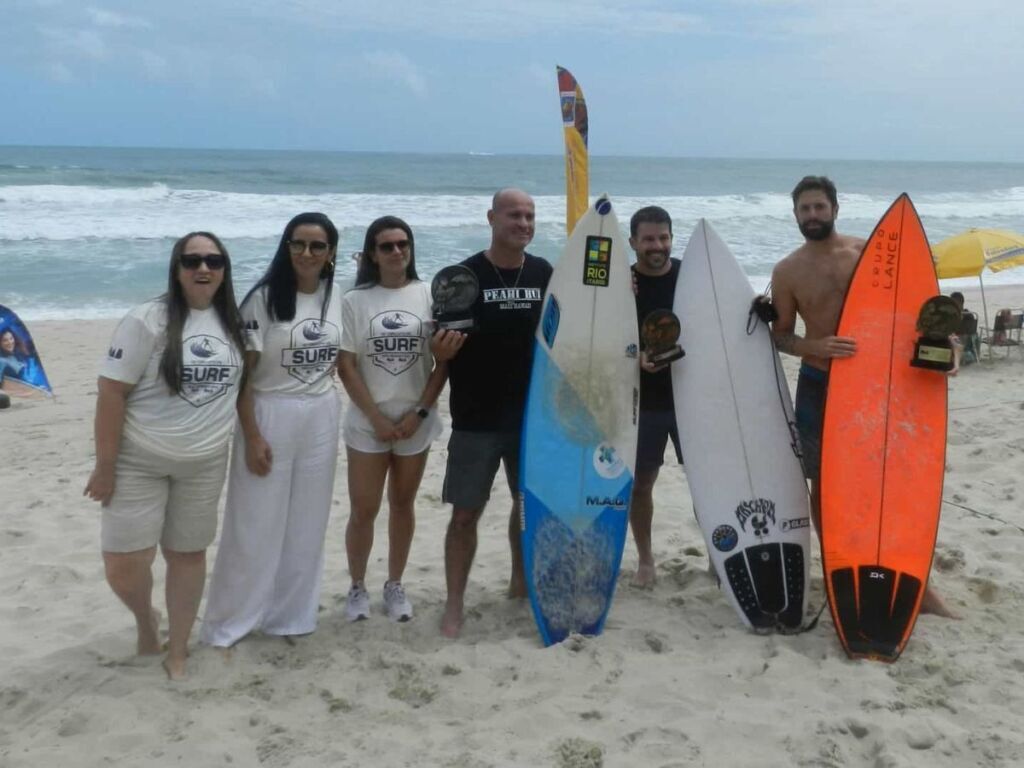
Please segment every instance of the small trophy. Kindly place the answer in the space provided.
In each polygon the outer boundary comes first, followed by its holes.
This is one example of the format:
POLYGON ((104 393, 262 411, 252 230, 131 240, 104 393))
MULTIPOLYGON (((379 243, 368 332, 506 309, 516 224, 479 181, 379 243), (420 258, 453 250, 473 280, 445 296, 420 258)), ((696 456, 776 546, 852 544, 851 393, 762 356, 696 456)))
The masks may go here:
POLYGON ((462 265, 452 265, 444 268, 437 273, 432 282, 431 291, 433 300, 432 311, 435 323, 435 330, 445 329, 469 332, 475 325, 472 308, 479 293, 479 283, 476 276, 471 269, 462 265))
POLYGON ((951 297, 939 295, 928 299, 921 308, 917 322, 916 329, 921 335, 916 342, 914 354, 910 364, 914 367, 942 371, 951 371, 954 366, 954 349, 949 337, 956 332, 960 325, 961 311, 956 302, 951 297))
POLYGON ((648 362, 656 366, 663 366, 683 357, 685 353, 678 343, 680 332, 680 324, 678 319, 671 311, 663 309, 653 311, 646 316, 642 324, 640 333, 644 348, 644 354, 648 362))

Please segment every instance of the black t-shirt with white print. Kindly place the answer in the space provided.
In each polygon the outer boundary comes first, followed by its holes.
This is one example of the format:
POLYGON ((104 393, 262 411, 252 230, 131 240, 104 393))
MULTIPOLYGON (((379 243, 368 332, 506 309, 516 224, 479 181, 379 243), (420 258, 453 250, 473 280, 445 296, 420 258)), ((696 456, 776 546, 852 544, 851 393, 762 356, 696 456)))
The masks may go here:
POLYGON ((553 270, 547 260, 527 254, 521 270, 496 268, 481 251, 461 263, 473 271, 479 282, 480 292, 473 307, 475 326, 463 346, 450 364, 450 406, 453 429, 469 431, 518 431, 521 427, 530 375, 535 330, 540 317, 544 295, 553 270))

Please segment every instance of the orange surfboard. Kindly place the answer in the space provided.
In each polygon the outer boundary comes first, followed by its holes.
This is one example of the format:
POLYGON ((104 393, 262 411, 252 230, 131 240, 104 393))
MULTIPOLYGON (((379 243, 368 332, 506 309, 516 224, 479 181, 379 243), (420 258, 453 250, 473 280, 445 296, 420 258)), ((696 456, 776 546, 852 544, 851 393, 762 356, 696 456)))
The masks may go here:
POLYGON ((938 526, 944 473, 947 411, 947 381, 942 372, 912 367, 918 314, 925 301, 939 292, 928 242, 919 218, 908 196, 904 194, 887 210, 864 247, 844 304, 836 335, 855 338, 857 349, 855 356, 832 361, 824 418, 821 473, 822 551, 826 587, 834 623, 845 651, 852 656, 892 661, 899 656, 911 634, 927 583, 938 526))

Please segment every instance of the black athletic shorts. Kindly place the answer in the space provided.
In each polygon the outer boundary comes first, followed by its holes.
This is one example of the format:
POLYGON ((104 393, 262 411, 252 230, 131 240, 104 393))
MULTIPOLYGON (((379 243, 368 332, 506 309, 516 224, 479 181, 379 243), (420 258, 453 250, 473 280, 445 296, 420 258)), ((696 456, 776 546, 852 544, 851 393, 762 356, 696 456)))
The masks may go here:
POLYGON ((670 438, 674 447, 677 459, 681 465, 683 461, 675 415, 673 411, 639 411, 636 473, 654 470, 662 466, 664 462, 664 456, 668 441, 670 438))
POLYGON ((828 373, 807 364, 802 364, 799 373, 794 411, 802 449, 804 474, 807 478, 815 482, 819 481, 821 458, 821 444, 824 410, 827 391, 828 373))

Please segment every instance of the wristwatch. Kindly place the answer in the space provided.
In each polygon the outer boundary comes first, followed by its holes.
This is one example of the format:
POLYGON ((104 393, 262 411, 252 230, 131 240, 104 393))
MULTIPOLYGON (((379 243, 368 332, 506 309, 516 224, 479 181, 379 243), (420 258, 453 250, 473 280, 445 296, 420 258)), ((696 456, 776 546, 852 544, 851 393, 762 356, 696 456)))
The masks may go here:
POLYGON ((424 407, 420 407, 415 410, 416 415, 421 419, 425 420, 429 415, 429 410, 424 407))

